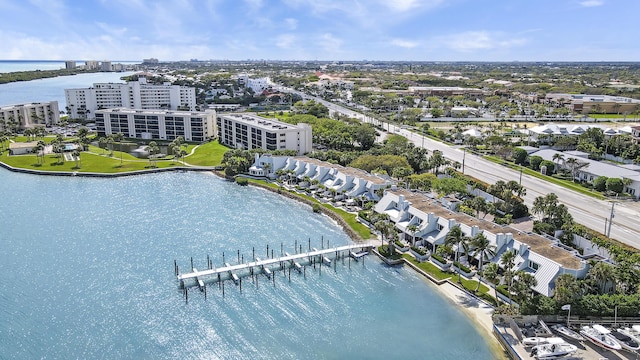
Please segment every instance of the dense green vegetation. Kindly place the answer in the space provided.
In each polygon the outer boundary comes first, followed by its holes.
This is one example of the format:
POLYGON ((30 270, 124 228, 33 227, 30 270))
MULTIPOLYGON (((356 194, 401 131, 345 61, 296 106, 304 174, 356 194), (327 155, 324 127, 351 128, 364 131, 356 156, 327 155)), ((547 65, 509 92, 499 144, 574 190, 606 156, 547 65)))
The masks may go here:
POLYGON ((60 76, 65 76, 74 75, 82 73, 96 72, 100 70, 91 70, 69 69, 61 69, 59 70, 44 70, 24 71, 4 73, 0 73, 0 84, 22 81, 27 81, 46 78, 50 78, 60 76))

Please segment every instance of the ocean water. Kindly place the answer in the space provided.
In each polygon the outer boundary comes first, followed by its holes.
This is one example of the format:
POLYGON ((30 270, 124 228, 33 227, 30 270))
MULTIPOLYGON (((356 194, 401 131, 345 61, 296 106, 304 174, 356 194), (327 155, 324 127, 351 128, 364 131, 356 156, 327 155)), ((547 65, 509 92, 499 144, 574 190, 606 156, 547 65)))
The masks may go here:
MULTIPOLYGON (((59 70, 65 68, 65 61, 53 60, 0 60, 0 73, 23 71, 48 70, 59 70)), ((131 61, 112 61, 112 63, 120 63, 125 65, 138 64, 141 62, 131 61)), ((84 65, 84 60, 77 60, 75 65, 84 65)))
POLYGON ((174 258, 184 272, 193 256, 196 268, 206 268, 207 253, 217 267, 222 265, 222 252, 227 262, 236 263, 238 249, 247 261, 255 248, 256 255, 264 258, 267 243, 279 253, 282 242, 285 251, 293 252, 294 241, 319 247, 321 238, 335 246, 351 242, 341 229, 326 217, 313 213, 309 207, 258 188, 240 187, 203 173, 160 174, 109 179, 51 177, 16 174, 0 169, 0 197, 3 211, 0 220, 0 348, 1 359, 68 359, 72 358, 149 359, 487 359, 494 358, 486 342, 467 319, 456 307, 443 298, 431 285, 407 268, 388 267, 371 255, 363 263, 337 264, 336 270, 325 266, 321 272, 307 267, 307 276, 291 273, 291 280, 279 272, 274 285, 261 275, 257 286, 247 277, 241 290, 230 282, 225 282, 225 295, 213 284, 208 287, 207 297, 194 289, 186 303, 173 273, 174 258))
POLYGON ((10 105, 23 103, 57 101, 60 111, 65 111, 66 103, 64 90, 68 88, 78 88, 91 87, 94 83, 125 82, 120 78, 133 74, 133 72, 100 72, 96 73, 89 73, 70 76, 63 76, 29 81, 0 84, 0 106, 10 105))

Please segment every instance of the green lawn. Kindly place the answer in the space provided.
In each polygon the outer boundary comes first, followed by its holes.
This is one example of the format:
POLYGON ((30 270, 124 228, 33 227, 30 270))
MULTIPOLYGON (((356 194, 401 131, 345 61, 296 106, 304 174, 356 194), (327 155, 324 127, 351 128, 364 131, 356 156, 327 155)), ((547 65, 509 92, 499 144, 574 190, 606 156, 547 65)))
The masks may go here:
POLYGON ((629 120, 634 119, 639 119, 638 115, 626 115, 626 116, 622 114, 590 114, 587 116, 592 118, 599 119, 625 119, 629 120))
MULTIPOLYGON (((184 158, 185 162, 191 165, 202 166, 216 166, 221 164, 223 157, 224 153, 230 149, 225 146, 220 144, 217 140, 211 142, 200 145, 192 155, 189 155, 184 158)), ((193 147, 190 146, 187 151, 190 153, 193 147)))
POLYGON ((419 262, 412 256, 408 254, 403 254, 403 258, 409 261, 416 266, 438 280, 443 280, 451 278, 452 274, 441 270, 437 266, 432 263, 428 261, 424 262, 419 262))
MULTIPOLYGON (((123 162, 121 167, 120 163, 119 152, 114 152, 114 157, 108 157, 108 150, 105 155, 100 155, 103 150, 93 147, 89 151, 97 150, 97 155, 90 152, 82 152, 78 169, 75 161, 66 161, 62 164, 58 164, 58 158, 54 155, 46 155, 44 159, 44 164, 38 164, 38 158, 34 155, 30 155, 8 156, 8 152, 4 152, 0 158, 1 161, 13 167, 43 171, 72 172, 86 172, 115 173, 150 169, 150 165, 148 160, 138 159, 128 154, 123 154, 123 162)), ((171 161, 157 161, 156 168, 166 168, 175 166, 180 164, 171 161)))
MULTIPOLYGON (((457 276, 458 275, 443 271, 435 265, 430 262, 419 262, 412 256, 408 254, 403 254, 403 257, 419 268, 438 280, 443 280, 448 279, 452 282, 457 282, 457 276)), ((475 295, 487 302, 495 306, 497 305, 496 299, 491 295, 490 290, 492 290, 483 284, 481 284, 478 291, 475 295)), ((471 293, 473 293, 477 286, 477 280, 471 280, 461 276, 461 286, 471 293)))

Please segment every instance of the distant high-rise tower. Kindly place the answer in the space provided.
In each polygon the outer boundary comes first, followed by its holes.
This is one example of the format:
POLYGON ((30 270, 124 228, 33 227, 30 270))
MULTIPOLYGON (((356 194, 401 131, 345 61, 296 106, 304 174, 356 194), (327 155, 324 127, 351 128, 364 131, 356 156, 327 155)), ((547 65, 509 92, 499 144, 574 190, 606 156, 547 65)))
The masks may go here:
POLYGON ((111 62, 109 61, 102 61, 101 66, 101 71, 105 72, 109 72, 113 70, 112 69, 111 62))
POLYGON ((65 61, 65 69, 69 70, 70 69, 75 69, 76 67, 76 62, 73 60, 67 60, 69 61, 65 61))
POLYGON ((87 60, 89 61, 85 61, 85 69, 87 70, 91 70, 98 69, 99 63, 98 61, 92 60, 87 60))

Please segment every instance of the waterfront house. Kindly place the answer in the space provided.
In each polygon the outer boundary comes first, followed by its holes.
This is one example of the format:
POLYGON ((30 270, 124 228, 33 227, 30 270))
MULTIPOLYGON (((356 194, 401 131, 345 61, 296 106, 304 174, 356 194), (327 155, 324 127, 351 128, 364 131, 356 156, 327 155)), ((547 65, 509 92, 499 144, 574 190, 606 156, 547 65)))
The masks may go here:
MULTIPOLYGON (((375 212, 388 215, 390 220, 405 239, 415 239, 416 245, 422 245, 435 252, 438 246, 444 245, 446 235, 452 227, 459 225, 465 236, 474 237, 481 232, 495 248, 495 255, 484 262, 493 262, 502 267, 500 260, 505 251, 514 250, 517 255, 512 271, 525 271, 531 273, 539 283, 532 289, 545 296, 552 296, 556 277, 562 274, 571 274, 579 278, 584 278, 588 270, 587 262, 580 257, 577 251, 561 244, 559 240, 521 231, 511 227, 499 225, 444 208, 435 200, 428 197, 421 193, 404 190, 385 191, 384 197, 373 207, 375 212), (414 233, 408 230, 413 224, 418 228, 414 233)), ((480 259, 477 255, 471 262, 477 264, 480 259)))
POLYGON ((370 174, 360 169, 338 165, 303 156, 296 157, 274 156, 268 154, 260 155, 256 154, 255 160, 248 173, 254 176, 265 176, 273 178, 277 172, 285 173, 287 178, 294 181, 299 186, 313 190, 325 189, 326 192, 332 192, 338 195, 340 199, 358 199, 377 200, 376 190, 387 188, 393 184, 390 179, 370 174))

